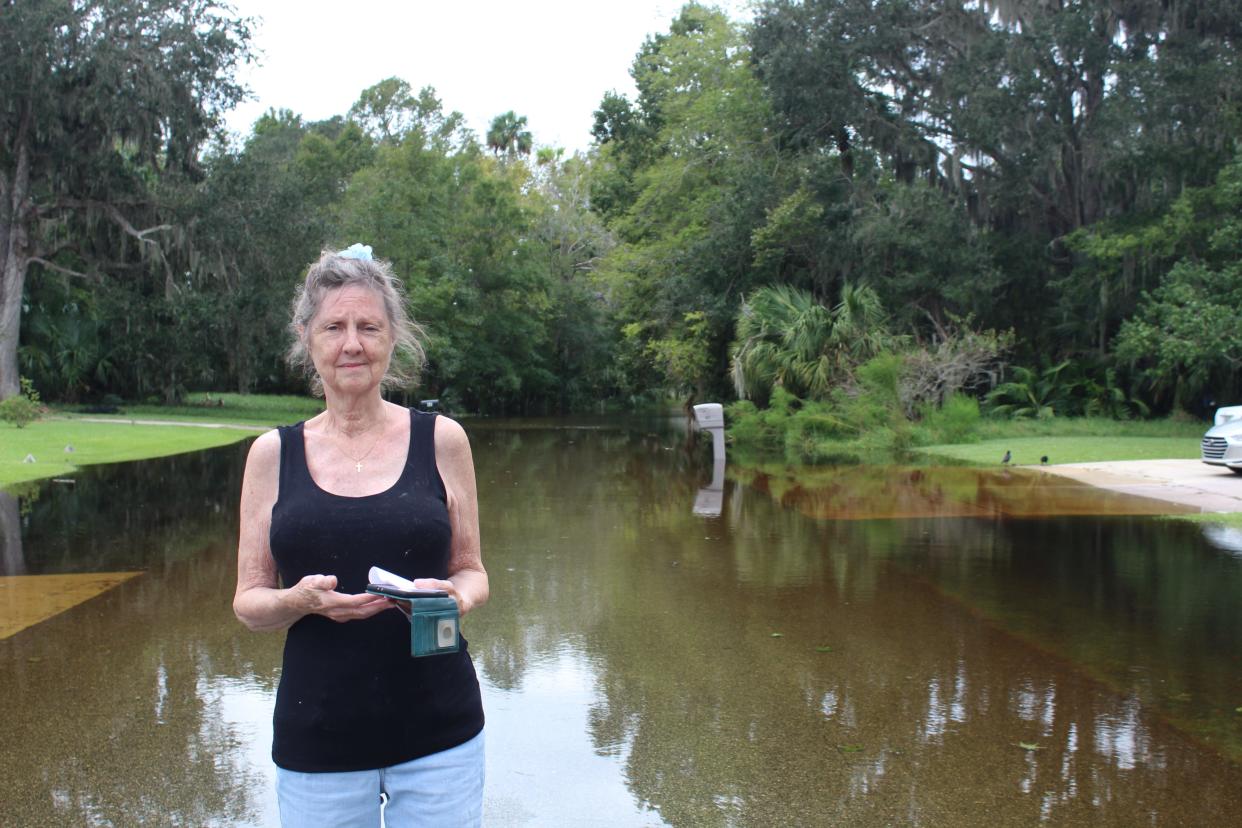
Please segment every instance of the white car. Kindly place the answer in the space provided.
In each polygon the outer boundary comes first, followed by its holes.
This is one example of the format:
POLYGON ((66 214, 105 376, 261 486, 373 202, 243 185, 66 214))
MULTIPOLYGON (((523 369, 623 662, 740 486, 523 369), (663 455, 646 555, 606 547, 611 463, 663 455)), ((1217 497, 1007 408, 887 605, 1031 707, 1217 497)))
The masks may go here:
POLYGON ((1215 415, 1213 427, 1207 431, 1201 442, 1201 458, 1204 463, 1226 467, 1236 474, 1242 474, 1242 406, 1231 406, 1218 409, 1215 415))

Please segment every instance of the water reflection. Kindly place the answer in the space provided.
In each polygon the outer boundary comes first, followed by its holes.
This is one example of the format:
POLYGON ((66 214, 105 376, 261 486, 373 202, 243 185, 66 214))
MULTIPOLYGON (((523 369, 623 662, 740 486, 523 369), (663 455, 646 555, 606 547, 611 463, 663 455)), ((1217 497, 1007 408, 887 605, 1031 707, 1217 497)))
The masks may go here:
MULTIPOLYGON (((1129 825, 1154 822, 1216 824, 1242 805, 1238 704, 1242 704, 1242 560, 1207 543, 1198 528, 1130 515, 1084 517, 1083 491, 1045 493, 1036 479, 909 469, 869 476, 826 470, 821 485, 770 471, 723 480, 718 515, 693 513, 711 466, 709 454, 664 429, 519 428, 471 423, 493 600, 464 623, 484 686, 489 726, 487 821, 494 825, 1034 824, 1129 825), (1071 516, 1035 516, 1061 503, 1071 516)), ((0 824, 275 824, 268 747, 281 638, 245 633, 231 615, 237 487, 245 446, 84 474, 75 490, 44 488, 22 505, 21 566, 31 573, 143 570, 145 575, 0 642, 1 773, 7 784, 0 824)))
MULTIPOLYGON (((1188 528, 1127 517, 1102 521, 1014 519, 1047 511, 1088 512, 1083 489, 1040 493, 1037 480, 1015 474, 1018 492, 988 474, 914 475, 915 488, 970 518, 808 522, 774 502, 770 475, 763 487, 725 486, 720 518, 689 515, 704 459, 669 457, 657 440, 636 438, 623 457, 555 435, 523 434, 522 440, 541 461, 531 467, 483 463, 497 498, 486 505, 485 537, 515 541, 493 583, 507 606, 530 615, 501 619, 495 606, 479 623, 519 629, 522 650, 586 637, 586 650, 597 654, 601 700, 592 711, 591 737, 599 752, 629 751, 625 772, 637 798, 674 825, 885 821, 1020 824, 1044 818, 1060 823, 1127 824, 1149 818, 1144 802, 1167 814, 1186 808, 1208 817, 1178 785, 1203 771, 1229 800, 1237 766, 1203 751, 1170 725, 1159 701, 1166 679, 1237 682, 1236 666, 1211 667, 1221 652, 1239 653, 1239 640, 1192 641, 1205 625, 1233 629, 1219 579, 1236 589, 1239 573, 1211 571, 1219 561, 1197 545, 1186 561, 1188 528), (1142 656, 1107 658, 1104 671, 1078 665, 1065 656, 1095 659, 1112 647, 1142 656), (1115 680, 1134 667, 1147 671, 1145 694, 1115 680), (1162 607, 1156 616, 1131 611, 1135 600, 1162 607), (1172 664, 1156 664, 1174 647, 1184 654, 1172 664), (972 780, 969 798, 960 798, 962 779, 972 780)), ((927 507, 878 480, 877 490, 889 493, 887 513, 927 516, 927 507)), ((827 496, 792 482, 796 504, 851 501, 845 486, 827 496)), ((1104 497, 1099 512, 1142 512, 1152 507, 1104 497)), ((507 662, 508 681, 521 683, 519 660, 507 662)))
POLYGON ((1238 557, 1242 557, 1242 528, 1230 526, 1210 525, 1203 526, 1203 535, 1216 547, 1238 557))
MULTIPOLYGON (((264 810, 266 764, 255 764, 252 746, 258 728, 239 729, 227 703, 249 695, 229 691, 220 676, 240 676, 248 688, 270 685, 277 653, 257 650, 274 642, 235 640, 223 592, 211 600, 205 586, 222 586, 221 550, 201 550, 212 563, 202 567, 197 560, 175 565, 158 578, 138 578, 2 642, 0 691, 19 702, 0 713, 6 745, 0 764, 7 785, 4 823, 18 825, 65 824, 112 825, 141 824, 182 824, 247 824, 264 810), (269 664, 259 675, 245 667, 258 661, 269 664)), ((262 714, 262 728, 270 721, 270 706, 262 714)))
POLYGON ((1007 468, 998 470, 963 467, 915 467, 855 465, 800 469, 794 475, 784 466, 730 468, 732 476, 747 487, 768 493, 784 505, 819 519, 858 520, 965 517, 1038 517, 1080 515, 1162 515, 1199 511, 1191 507, 1110 491, 1032 470, 1007 468))
POLYGON ((19 506, 17 497, 0 489, 0 575, 20 575, 26 572, 21 533, 19 506))
POLYGON ((12 701, 0 713, 5 748, 0 760, 6 791, 0 822, 6 825, 271 824, 266 738, 255 739, 270 727, 270 700, 247 701, 273 692, 280 643, 275 638, 237 637, 230 607, 235 516, 226 504, 234 499, 243 446, 199 454, 83 471, 75 487, 28 487, 21 504, 23 532, 19 567, 32 574, 144 570, 145 574, 0 642, 0 694, 12 701))

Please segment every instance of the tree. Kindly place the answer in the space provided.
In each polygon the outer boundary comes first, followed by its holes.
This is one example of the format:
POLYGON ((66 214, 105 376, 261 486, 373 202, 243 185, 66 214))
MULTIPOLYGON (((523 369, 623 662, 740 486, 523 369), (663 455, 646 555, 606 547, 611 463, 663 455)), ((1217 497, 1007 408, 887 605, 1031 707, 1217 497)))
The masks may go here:
POLYGON ((839 304, 829 309, 807 292, 785 286, 761 287, 749 296, 739 313, 732 355, 732 376, 738 397, 765 400, 776 385, 797 396, 824 400, 833 389, 852 379, 857 368, 871 358, 902 343, 888 332, 885 312, 876 293, 869 288, 844 285, 839 304))
POLYGON ((1242 390, 1242 339, 1229 319, 1236 315, 1242 288, 1242 156, 1223 167, 1211 186, 1185 189, 1167 210, 1153 216, 1126 216, 1085 229, 1071 237, 1068 244, 1079 256, 1076 290, 1097 290, 1113 305, 1120 305, 1132 294, 1126 314, 1099 319, 1101 329, 1106 321, 1119 326, 1113 346, 1116 357, 1135 372, 1160 407, 1175 406, 1198 409, 1202 395, 1224 399, 1242 390))
POLYGON ((1242 385, 1242 334, 1236 322, 1237 310, 1242 299, 1242 260, 1215 271, 1198 262, 1183 261, 1176 264, 1157 289, 1145 296, 1139 314, 1123 323, 1118 337, 1117 357, 1139 368, 1142 376, 1156 395, 1177 408, 1198 408, 1200 395, 1206 394, 1223 400, 1237 393, 1242 385))
POLYGON ((988 235, 970 222, 962 204, 951 195, 920 180, 904 185, 890 178, 873 187, 856 187, 851 202, 855 207, 847 235, 853 280, 874 288, 885 308, 892 308, 901 327, 937 330, 946 325, 953 314, 992 313, 992 292, 999 281, 986 242, 988 235))
POLYGON ((249 21, 230 18, 227 7, 207 0, 24 0, 0 3, 0 399, 18 393, 17 357, 24 286, 31 267, 78 276, 86 271, 111 275, 155 270, 163 275, 167 296, 177 291, 177 281, 168 254, 179 238, 164 209, 178 183, 200 177, 199 147, 220 126, 220 113, 238 101, 244 92, 232 77, 239 63, 249 60, 249 21))
POLYGON ((595 273, 599 263, 615 243, 589 204, 590 163, 579 153, 561 162, 560 151, 542 147, 539 152, 541 162, 534 172, 534 186, 526 188, 534 215, 534 232, 550 279, 549 334, 552 352, 549 367, 557 378, 557 410, 561 413, 588 408, 617 392, 612 380, 616 332, 595 273))
POLYGON ((533 147, 533 139, 531 133, 526 129, 527 121, 526 116, 518 116, 511 110, 494 117, 486 136, 487 146, 498 156, 515 157, 519 154, 529 155, 533 147))
POLYGON ((408 82, 396 77, 390 77, 364 90, 348 112, 348 119, 356 123, 377 143, 395 143, 412 129, 418 128, 429 134, 439 134, 447 137, 461 129, 464 116, 457 112, 445 113, 433 87, 425 86, 415 97, 408 82))
MULTIPOLYGON (((985 320, 1003 327, 1015 325, 1030 350, 1072 352, 1094 343, 1102 352, 1123 317, 1132 311, 1140 288, 1106 273, 1074 272, 1079 260, 1065 242, 1076 232, 1102 220, 1164 209, 1187 186, 1203 186, 1230 157, 1242 112, 1242 30, 1236 0, 1172 3, 1161 0, 986 0, 974 3, 946 3, 935 0, 767 0, 759 5, 750 37, 756 72, 771 99, 781 146, 807 165, 830 159, 851 186, 870 188, 877 172, 905 186, 920 182, 944 193, 977 227, 996 232, 991 271, 1001 276, 986 303, 1006 315, 985 320)), ((923 254, 906 247, 900 254, 920 270, 923 254)), ((836 191, 814 204, 830 215, 836 191)), ((880 213, 887 230, 901 231, 901 224, 880 213)), ((826 220, 824 237, 836 229, 826 220)))
POLYGON ((288 303, 300 274, 335 231, 335 209, 353 172, 370 162, 375 152, 371 140, 354 122, 303 124, 302 119, 287 110, 263 115, 240 150, 227 146, 216 147, 204 158, 208 176, 197 189, 185 219, 193 234, 192 290, 214 306, 218 335, 214 343, 217 389, 229 384, 242 393, 263 390, 284 390, 285 371, 283 361, 286 339, 278 334, 288 322, 288 303))
POLYGON ((426 332, 428 364, 421 384, 426 393, 473 411, 498 414, 535 410, 556 394, 557 377, 552 373, 548 323, 552 280, 541 252, 532 207, 523 191, 528 181, 526 164, 504 164, 484 154, 475 142, 458 147, 418 127, 407 132, 399 142, 379 147, 374 163, 358 171, 350 180, 340 211, 345 238, 366 238, 380 256, 390 259, 405 281, 412 312, 426 332))
POLYGON ((358 124, 377 141, 391 141, 397 139, 412 125, 417 104, 408 82, 395 77, 390 77, 364 90, 349 111, 347 117, 358 124))
POLYGON ((719 12, 693 4, 684 7, 669 32, 647 41, 631 69, 640 93, 636 110, 609 92, 597 114, 597 140, 608 139, 602 144, 591 196, 620 243, 598 268, 623 334, 619 360, 637 392, 653 389, 652 371, 675 393, 726 393, 727 353, 734 317, 744 295, 757 285, 751 234, 778 195, 783 179, 772 172, 780 167, 766 128, 771 116, 751 67, 743 32, 719 12))

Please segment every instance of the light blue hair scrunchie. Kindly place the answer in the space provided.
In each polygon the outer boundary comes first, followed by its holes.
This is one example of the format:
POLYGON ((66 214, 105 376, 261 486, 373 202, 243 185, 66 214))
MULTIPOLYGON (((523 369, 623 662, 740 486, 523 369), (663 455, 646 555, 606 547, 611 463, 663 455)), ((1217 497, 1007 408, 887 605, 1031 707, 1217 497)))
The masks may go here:
POLYGON ((372 247, 368 245, 364 245, 360 243, 356 243, 337 254, 341 257, 367 261, 372 260, 372 247))

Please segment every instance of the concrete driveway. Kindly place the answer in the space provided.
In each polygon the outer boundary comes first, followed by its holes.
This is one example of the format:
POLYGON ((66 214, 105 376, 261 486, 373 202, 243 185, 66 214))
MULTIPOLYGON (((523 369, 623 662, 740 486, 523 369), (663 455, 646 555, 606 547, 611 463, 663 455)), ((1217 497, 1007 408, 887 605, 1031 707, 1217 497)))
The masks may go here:
POLYGON ((1077 480, 1098 487, 1198 508, 1204 512, 1242 512, 1242 475, 1237 475, 1222 467, 1210 466, 1198 460, 1184 460, 1166 459, 1065 464, 1027 467, 1077 480))

